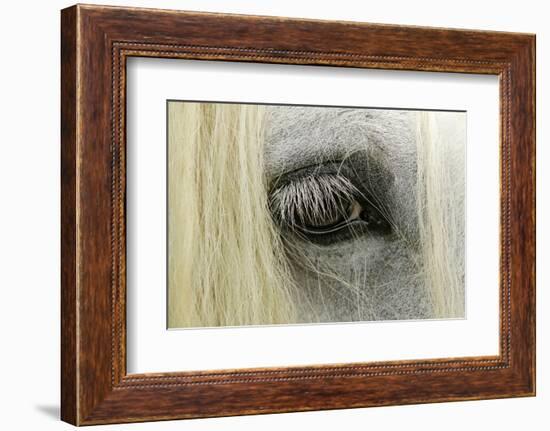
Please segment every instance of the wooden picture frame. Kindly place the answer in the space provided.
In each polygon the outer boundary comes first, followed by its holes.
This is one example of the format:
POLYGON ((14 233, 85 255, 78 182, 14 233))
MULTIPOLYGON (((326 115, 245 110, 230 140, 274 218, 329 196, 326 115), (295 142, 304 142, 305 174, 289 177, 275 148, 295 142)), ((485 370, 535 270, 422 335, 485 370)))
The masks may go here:
POLYGON ((145 9, 78 5, 62 10, 61 41, 62 58, 61 129, 62 322, 61 329, 61 419, 75 425, 82 425, 405 404, 527 396, 535 395, 535 36, 527 34, 337 22, 145 9), (500 355, 494 356, 237 370, 143 374, 126 374, 126 344, 125 175, 126 139, 125 131, 126 61, 131 56, 335 66, 362 68, 490 74, 500 77, 501 196, 500 245, 500 355))

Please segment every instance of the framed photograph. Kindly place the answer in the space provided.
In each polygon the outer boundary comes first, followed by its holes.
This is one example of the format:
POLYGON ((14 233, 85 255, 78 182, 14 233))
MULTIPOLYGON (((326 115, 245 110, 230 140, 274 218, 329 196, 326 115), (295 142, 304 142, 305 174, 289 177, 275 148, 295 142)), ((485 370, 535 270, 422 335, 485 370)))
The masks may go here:
POLYGON ((63 9, 61 30, 62 206, 62 349, 61 415, 65 422, 82 425, 528 396, 535 395, 535 35, 525 34, 82 5, 63 9))

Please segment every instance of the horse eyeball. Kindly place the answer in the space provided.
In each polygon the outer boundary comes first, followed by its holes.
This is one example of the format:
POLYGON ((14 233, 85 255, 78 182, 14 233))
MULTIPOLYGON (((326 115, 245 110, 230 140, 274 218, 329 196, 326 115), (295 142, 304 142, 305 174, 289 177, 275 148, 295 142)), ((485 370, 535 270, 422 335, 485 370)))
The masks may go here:
POLYGON ((294 172, 280 179, 277 187, 271 191, 269 198, 269 205, 274 220, 280 228, 283 236, 289 236, 305 241, 321 244, 331 244, 341 241, 357 238, 367 232, 386 234, 390 232, 389 225, 374 203, 374 199, 367 197, 346 175, 342 174, 339 165, 334 171, 312 169, 302 172, 294 172))

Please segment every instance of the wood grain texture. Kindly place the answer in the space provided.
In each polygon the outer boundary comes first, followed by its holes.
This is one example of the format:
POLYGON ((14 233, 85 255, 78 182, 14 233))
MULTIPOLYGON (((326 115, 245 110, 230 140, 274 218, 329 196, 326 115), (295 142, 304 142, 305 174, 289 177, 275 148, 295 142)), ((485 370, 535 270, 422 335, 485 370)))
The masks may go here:
POLYGON ((61 276, 61 312, 62 316, 61 327, 61 417, 66 421, 73 423, 77 422, 78 397, 77 392, 77 320, 76 243, 76 214, 77 210, 76 197, 76 107, 77 103, 76 86, 76 67, 77 61, 76 38, 77 29, 76 24, 76 8, 71 8, 62 14, 61 29, 61 253, 62 257, 61 276))
POLYGON ((62 419, 76 425, 229 415, 283 412, 535 395, 535 195, 534 88, 535 39, 534 35, 308 20, 78 5, 62 10, 62 419), (500 76, 501 132, 501 211, 500 354, 496 357, 445 358, 429 360, 278 368, 126 375, 125 324, 126 271, 125 250, 126 58, 137 56, 214 60, 494 74, 500 76))

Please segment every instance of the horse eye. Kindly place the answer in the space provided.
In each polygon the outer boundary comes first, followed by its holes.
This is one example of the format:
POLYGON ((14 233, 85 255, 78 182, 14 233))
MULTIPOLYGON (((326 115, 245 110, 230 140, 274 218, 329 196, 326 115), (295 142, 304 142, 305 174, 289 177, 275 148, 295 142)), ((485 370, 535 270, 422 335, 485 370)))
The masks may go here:
POLYGON ((307 215, 304 220, 299 220, 298 227, 306 233, 315 234, 327 234, 344 228, 352 222, 361 218, 363 211, 361 204, 357 200, 353 199, 346 202, 341 202, 336 206, 329 208, 325 211, 318 214, 307 215))
POLYGON ((350 178, 339 173, 325 172, 303 172, 290 178, 285 178, 281 184, 270 192, 269 206, 274 219, 281 229, 283 235, 293 235, 303 240, 321 244, 330 244, 354 238, 368 232, 375 234, 385 234, 391 231, 390 225, 375 204, 375 200, 370 198, 355 185, 350 178))

